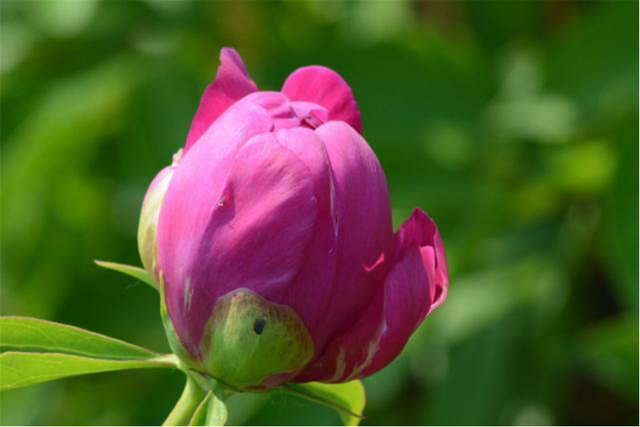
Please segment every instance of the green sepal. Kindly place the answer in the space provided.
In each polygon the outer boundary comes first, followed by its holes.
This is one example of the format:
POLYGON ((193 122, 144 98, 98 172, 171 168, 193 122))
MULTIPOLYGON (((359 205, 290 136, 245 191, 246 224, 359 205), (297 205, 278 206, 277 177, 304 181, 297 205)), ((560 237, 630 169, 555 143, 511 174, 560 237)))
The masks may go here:
POLYGON ((95 260, 94 262, 99 266, 103 268, 115 271, 122 273, 139 280, 157 290, 158 290, 158 287, 151 276, 149 275, 147 271, 142 268, 125 264, 111 262, 105 261, 95 260))
POLYGON ((188 424, 188 426, 202 426, 206 425, 207 407, 212 394, 209 390, 204 396, 199 403, 192 415, 188 424))
POLYGON ((177 335, 167 311, 165 294, 165 286, 162 274, 161 272, 159 275, 159 287, 161 300, 160 303, 160 312, 161 318, 165 331, 169 345, 174 354, 176 354, 181 361, 189 367, 198 369, 199 367, 197 363, 187 350, 185 349, 177 335))
POLYGON ((273 376, 294 372, 305 366, 314 354, 313 341, 300 317, 290 307, 270 302, 250 290, 239 288, 219 298, 214 307, 200 343, 200 350, 203 356, 202 364, 206 372, 213 377, 219 379, 233 388, 248 391, 265 390, 263 382, 273 376))
POLYGON ((341 418, 346 426, 357 426, 363 417, 363 413, 366 402, 366 396, 363 384, 358 380, 354 380, 346 383, 332 384, 315 382, 303 383, 288 383, 282 389, 286 392, 316 402, 334 409, 338 412, 341 418))
POLYGON ((194 412, 188 426, 224 426, 228 417, 228 413, 225 401, 225 391, 222 385, 213 381, 211 383, 211 388, 204 397, 194 412))

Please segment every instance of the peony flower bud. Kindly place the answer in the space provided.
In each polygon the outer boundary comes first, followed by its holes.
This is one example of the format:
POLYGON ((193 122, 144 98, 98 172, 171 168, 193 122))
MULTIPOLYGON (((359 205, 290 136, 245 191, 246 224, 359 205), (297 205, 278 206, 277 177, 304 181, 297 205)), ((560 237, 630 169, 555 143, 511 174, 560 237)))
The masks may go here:
POLYGON ((157 225, 161 206, 166 192, 176 167, 182 154, 182 150, 180 150, 174 155, 172 164, 159 172, 151 183, 144 198, 142 206, 138 229, 138 248, 142 263, 146 271, 157 281, 158 277, 156 268, 157 234, 157 225))
POLYGON ((303 67, 289 76, 280 92, 260 92, 250 79, 239 56, 233 49, 223 49, 217 77, 204 93, 179 163, 153 181, 144 204, 139 242, 145 268, 152 271, 157 219, 157 272, 162 281, 170 327, 188 356, 185 362, 238 389, 271 388, 289 381, 342 382, 364 377, 381 369, 396 357, 420 322, 446 298, 448 279, 443 246, 435 224, 422 210, 416 210, 394 235, 386 179, 377 158, 360 133, 360 115, 350 87, 335 71, 319 66, 303 67))
POLYGON ((156 262, 156 251, 157 245, 156 236, 157 224, 161 206, 170 181, 173 174, 173 167, 169 166, 160 171, 151 184, 146 193, 142 206, 138 230, 138 248, 143 265, 146 271, 153 277, 157 277, 155 270, 156 262))

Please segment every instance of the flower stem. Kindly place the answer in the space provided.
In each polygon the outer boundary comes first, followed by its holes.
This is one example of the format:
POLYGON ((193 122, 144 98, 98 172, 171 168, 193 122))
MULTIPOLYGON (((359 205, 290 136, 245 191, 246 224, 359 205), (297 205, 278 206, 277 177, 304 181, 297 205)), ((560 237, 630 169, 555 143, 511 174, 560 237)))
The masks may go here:
POLYGON ((206 393, 196 382, 191 376, 187 374, 186 379, 186 385, 180 398, 171 412, 164 422, 163 426, 183 426, 188 425, 193 414, 203 399, 206 393))

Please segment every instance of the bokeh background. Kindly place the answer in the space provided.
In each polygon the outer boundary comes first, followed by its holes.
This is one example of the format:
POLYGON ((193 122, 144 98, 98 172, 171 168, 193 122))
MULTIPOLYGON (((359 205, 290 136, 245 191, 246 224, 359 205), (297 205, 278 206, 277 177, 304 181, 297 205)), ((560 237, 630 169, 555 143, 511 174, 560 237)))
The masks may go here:
MULTIPOLYGON (((365 424, 639 424, 638 288, 638 3, 634 1, 478 1, 462 2, 370 1, 215 2, 193 1, 1 1, 2 273, 2 313, 34 316, 69 323, 163 351, 168 350, 159 318, 159 296, 143 284, 93 265, 93 258, 139 265, 135 239, 139 209, 147 184, 184 141, 202 91, 215 74, 220 46, 238 48, 259 87, 276 90, 295 67, 319 63, 338 70, 353 88, 362 112, 365 137, 378 155, 388 177, 396 227, 416 205, 428 211, 440 226, 449 260, 451 284, 448 302, 423 324, 397 360, 385 370, 365 380, 368 397, 365 424)), ((160 424, 182 390, 180 372, 146 370, 86 376, 4 393, 0 398, 3 424, 160 424)), ((337 424, 333 411, 283 395, 247 395, 231 399, 232 424, 337 424)))

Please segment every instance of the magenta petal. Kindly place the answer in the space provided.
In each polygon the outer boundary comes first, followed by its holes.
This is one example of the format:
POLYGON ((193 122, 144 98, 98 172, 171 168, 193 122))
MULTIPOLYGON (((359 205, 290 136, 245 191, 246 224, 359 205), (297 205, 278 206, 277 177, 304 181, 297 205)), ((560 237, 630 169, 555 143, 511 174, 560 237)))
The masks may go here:
POLYGON ((248 140, 257 135, 270 132, 274 127, 274 115, 285 117, 288 104, 287 96, 277 93, 266 93, 256 92, 239 101, 221 115, 192 148, 181 159, 166 195, 160 215, 158 227, 158 262, 165 278, 173 283, 184 283, 188 273, 185 266, 191 263, 195 256, 196 244, 202 237, 209 218, 208 213, 221 196, 233 162, 239 151, 248 140))
POLYGON ((222 48, 220 54, 220 62, 215 81, 207 87, 201 99, 198 110, 192 122, 185 146, 185 151, 189 150, 194 143, 200 138, 217 118, 231 105, 248 94, 257 91, 257 86, 250 78, 238 53, 232 48, 222 48))
POLYGON ((157 232, 158 252, 158 268, 162 273, 167 286, 167 301, 169 305, 169 313, 179 333, 187 331, 187 327, 179 302, 182 297, 182 290, 187 278, 193 276, 193 269, 196 262, 200 243, 208 226, 212 210, 217 204, 225 189, 226 181, 238 152, 252 136, 269 132, 273 125, 272 120, 264 109, 249 102, 241 101, 222 115, 191 150, 184 155, 177 167, 166 194, 160 213, 157 232))
POLYGON ((433 221, 423 212, 416 209, 411 216, 401 227, 396 235, 395 250, 393 263, 384 283, 367 309, 351 329, 341 336, 333 340, 323 355, 297 377, 295 381, 310 381, 341 382, 370 375, 385 367, 398 355, 411 335, 430 311, 444 300, 448 283, 447 271, 439 235, 433 221))
POLYGON ((313 236, 308 246, 300 269, 287 291, 285 298, 279 302, 293 308, 301 317, 314 340, 316 347, 320 344, 327 322, 327 306, 331 297, 336 261, 336 237, 332 206, 332 180, 328 156, 323 141, 309 128, 295 128, 276 132, 278 141, 300 159, 308 168, 312 178, 318 209, 313 231, 313 236))
POLYGON ((160 214, 158 226, 158 262, 166 278, 174 282, 184 282, 186 271, 174 267, 187 265, 193 258, 195 249, 194 242, 201 238, 208 220, 207 213, 220 196, 232 163, 239 150, 251 137, 270 131, 273 126, 272 120, 264 109, 249 102, 242 101, 226 112, 211 126, 198 143, 181 158, 166 194, 160 214))
POLYGON ((443 244, 435 223, 425 212, 415 208, 411 216, 401 227, 396 236, 398 240, 396 244, 399 249, 419 246, 425 269, 429 275, 430 285, 430 298, 432 302, 429 308, 429 312, 433 310, 443 303, 446 298, 448 289, 448 273, 446 259, 443 244))
MULTIPOLYGON (((298 270, 306 247, 311 237, 317 205, 308 168, 291 151, 279 144, 272 133, 257 135, 244 145, 236 157, 218 199, 208 201, 208 205, 193 215, 206 217, 206 225, 201 233, 200 238, 188 243, 193 245, 191 263, 170 266, 179 273, 184 270, 184 281, 176 283, 167 276, 167 304, 169 313, 178 334, 195 355, 205 325, 218 298, 235 289, 247 288, 271 301, 281 301, 298 270)), ((171 234, 173 239, 183 239, 180 234, 171 234)), ((166 258, 168 254, 164 251, 159 253, 166 258)), ((183 218, 173 218, 179 222, 183 218)), ((172 277, 181 277, 173 273, 172 277)))
POLYGON ((390 258, 393 241, 393 232, 390 211, 389 196, 383 171, 375 155, 362 136, 344 122, 332 121, 320 126, 315 132, 324 143, 331 167, 331 209, 336 241, 336 271, 330 297, 326 306, 321 338, 317 349, 321 351, 328 339, 342 333, 354 323, 371 300, 383 281, 386 271, 386 265, 383 261, 390 258))
POLYGON ((306 101, 320 105, 328 110, 330 120, 343 121, 347 123, 359 133, 361 132, 361 120, 359 111, 351 89, 338 73, 328 68, 320 66, 309 66, 298 69, 289 76, 283 86, 282 91, 293 101, 306 101))
POLYGON ((286 129, 296 127, 300 125, 300 121, 295 112, 289 99, 283 94, 279 92, 261 91, 252 94, 244 98, 242 102, 249 102, 263 108, 271 118, 273 123, 273 131, 281 129, 286 129))

